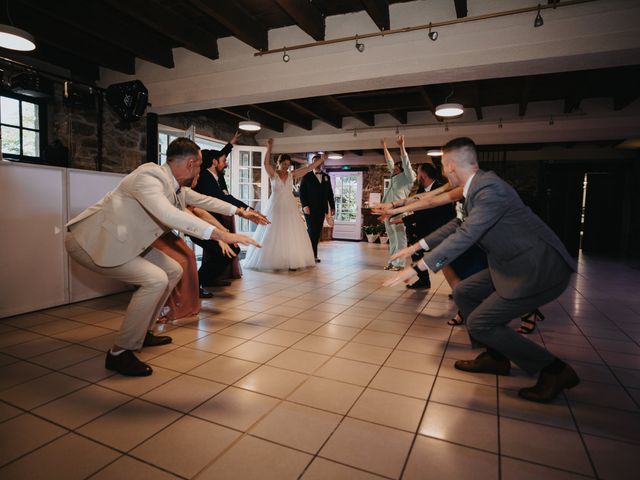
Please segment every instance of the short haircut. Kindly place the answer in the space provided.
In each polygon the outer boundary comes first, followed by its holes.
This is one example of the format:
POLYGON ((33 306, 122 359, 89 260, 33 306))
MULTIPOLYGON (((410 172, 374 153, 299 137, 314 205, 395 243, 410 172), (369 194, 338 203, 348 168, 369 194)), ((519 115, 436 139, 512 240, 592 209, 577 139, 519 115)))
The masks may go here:
POLYGON ((477 148, 475 143, 469 137, 459 137, 447 142, 442 149, 444 154, 455 151, 461 153, 457 157, 457 164, 463 163, 469 165, 477 165, 477 148))
POLYGON ((320 158, 321 156, 318 154, 316 154, 312 156, 311 161, 314 162, 320 158))
POLYGON ((185 137, 180 137, 175 139, 168 145, 166 153, 167 161, 171 161, 180 157, 197 156, 200 148, 196 143, 189 139, 185 137))
POLYGON ((279 163, 289 160, 287 161, 291 162, 291 158, 290 155, 286 154, 281 154, 277 160, 278 164, 279 163))
POLYGON ((431 163, 424 163, 419 165, 419 170, 426 174, 431 179, 435 180, 439 177, 437 168, 431 163))

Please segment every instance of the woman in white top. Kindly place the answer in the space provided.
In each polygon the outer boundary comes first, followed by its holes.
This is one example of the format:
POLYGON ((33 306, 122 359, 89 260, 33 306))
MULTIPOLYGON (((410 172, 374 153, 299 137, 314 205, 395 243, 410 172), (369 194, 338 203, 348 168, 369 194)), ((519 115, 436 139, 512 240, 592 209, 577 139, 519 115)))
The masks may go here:
POLYGON ((270 158, 273 140, 269 139, 267 143, 268 148, 264 158, 264 167, 270 178, 271 192, 266 209, 264 213, 271 221, 271 225, 258 225, 253 237, 263 248, 249 247, 242 267, 257 270, 295 270, 302 268, 315 266, 315 260, 311 243, 302 217, 293 194, 293 182, 320 165, 326 160, 324 154, 312 164, 289 172, 291 165, 291 158, 287 155, 281 155, 278 159, 275 169, 271 163, 270 158))

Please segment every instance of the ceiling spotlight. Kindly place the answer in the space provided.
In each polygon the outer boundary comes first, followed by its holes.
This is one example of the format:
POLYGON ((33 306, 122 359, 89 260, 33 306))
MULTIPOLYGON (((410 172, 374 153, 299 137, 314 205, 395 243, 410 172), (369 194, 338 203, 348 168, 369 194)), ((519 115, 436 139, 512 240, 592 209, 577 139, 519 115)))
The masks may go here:
POLYGON ((353 132, 353 136, 356 137, 357 137, 357 130, 354 130, 353 132))
POLYGON ((429 25, 428 38, 433 41, 436 41, 438 38, 438 32, 436 31, 432 31, 432 24, 430 21, 429 25))
POLYGON ((355 39, 356 39, 355 47, 358 52, 362 53, 365 49, 365 44, 361 42, 358 40, 358 36, 356 35, 355 39))
POLYGON ((245 120, 247 121, 243 121, 239 122, 238 127, 241 130, 249 132, 256 132, 262 129, 260 123, 250 120, 245 120))
POLYGON ((442 156, 443 154, 443 153, 441 149, 431 149, 427 151, 427 155, 433 157, 442 156))
POLYGON ((332 153, 328 154, 327 158, 331 160, 341 160, 343 157, 343 155, 339 153, 332 153))
POLYGON ((502 120, 501 118, 499 119, 498 128, 502 129, 500 128, 503 128, 502 120))
POLYGON ((395 130, 395 134, 397 135, 401 134, 400 133, 398 125, 395 130))
POLYGON ((282 58, 283 62, 288 63, 290 59, 290 57, 286 50, 285 49, 282 58))
POLYGON ((544 23, 544 21, 541 15, 541 6, 542 5, 538 4, 538 8, 536 17, 534 21, 534 27, 541 27, 544 23))
POLYGON ((437 106, 435 110, 435 115, 439 117, 450 118, 461 116, 464 112, 464 109, 462 105, 457 103, 446 103, 437 106))

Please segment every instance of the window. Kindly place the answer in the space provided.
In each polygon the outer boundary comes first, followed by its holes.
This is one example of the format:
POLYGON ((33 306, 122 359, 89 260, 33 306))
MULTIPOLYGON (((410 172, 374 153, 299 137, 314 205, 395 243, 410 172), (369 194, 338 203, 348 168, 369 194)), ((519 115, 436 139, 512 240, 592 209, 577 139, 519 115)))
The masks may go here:
POLYGON ((357 195, 358 189, 358 179, 356 175, 351 175, 347 176, 337 176, 335 179, 335 191, 334 195, 335 201, 336 211, 335 220, 341 222, 347 222, 352 223, 357 221, 357 211, 359 208, 357 195))
MULTIPOLYGON (((238 180, 239 193, 238 198, 251 207, 257 210, 261 210, 262 188, 262 174, 263 166, 262 157, 263 153, 260 151, 251 151, 241 150, 239 153, 239 182, 238 180)), ((254 232, 258 225, 241 218, 239 232, 254 232)))
POLYGON ((5 158, 27 161, 36 161, 40 160, 43 141, 43 132, 41 126, 41 120, 44 116, 45 107, 38 103, 26 99, 26 97, 15 95, 1 95, 0 100, 0 118, 2 142, 2 153, 5 158))

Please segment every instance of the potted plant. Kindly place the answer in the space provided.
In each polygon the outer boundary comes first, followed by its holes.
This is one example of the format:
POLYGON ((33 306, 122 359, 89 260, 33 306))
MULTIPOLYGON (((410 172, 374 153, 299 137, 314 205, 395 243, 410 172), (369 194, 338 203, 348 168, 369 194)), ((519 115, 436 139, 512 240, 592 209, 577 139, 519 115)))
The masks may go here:
POLYGON ((379 235, 380 243, 383 244, 387 244, 389 240, 384 224, 380 223, 379 226, 379 235))
POLYGON ((375 225, 368 225, 363 227, 363 231, 366 236, 368 242, 370 243, 374 243, 377 239, 379 235, 378 231, 378 226, 374 224, 375 225))

